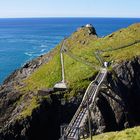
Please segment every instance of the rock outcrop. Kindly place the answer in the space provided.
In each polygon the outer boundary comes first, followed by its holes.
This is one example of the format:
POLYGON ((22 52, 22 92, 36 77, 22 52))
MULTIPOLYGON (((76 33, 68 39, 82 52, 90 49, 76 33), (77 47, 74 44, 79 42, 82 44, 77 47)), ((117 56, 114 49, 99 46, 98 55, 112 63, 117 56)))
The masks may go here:
POLYGON ((140 101, 139 103, 140 97, 140 57, 136 57, 129 61, 125 61, 120 64, 114 66, 112 71, 108 74, 107 85, 107 89, 101 90, 98 97, 95 105, 92 109, 92 113, 93 127, 93 131, 96 135, 97 134, 104 132, 115 131, 121 130, 126 128, 135 126, 140 125, 140 110, 138 106, 140 105, 140 101))

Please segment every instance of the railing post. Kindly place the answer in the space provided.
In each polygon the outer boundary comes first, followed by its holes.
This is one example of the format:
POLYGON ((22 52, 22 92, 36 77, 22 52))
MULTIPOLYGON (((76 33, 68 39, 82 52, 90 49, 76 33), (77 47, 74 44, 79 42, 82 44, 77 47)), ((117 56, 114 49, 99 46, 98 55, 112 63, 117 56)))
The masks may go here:
POLYGON ((92 140, 92 136, 91 123, 91 118, 89 106, 89 95, 87 93, 87 104, 88 116, 88 123, 90 135, 91 140, 92 140))

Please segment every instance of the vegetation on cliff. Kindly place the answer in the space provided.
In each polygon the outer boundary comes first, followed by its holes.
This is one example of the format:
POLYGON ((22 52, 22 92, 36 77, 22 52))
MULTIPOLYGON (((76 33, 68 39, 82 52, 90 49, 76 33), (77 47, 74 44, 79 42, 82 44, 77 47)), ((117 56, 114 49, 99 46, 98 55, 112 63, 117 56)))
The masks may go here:
MULTIPOLYGON (((93 140, 139 140, 140 138, 140 127, 136 127, 134 128, 128 129, 118 132, 113 132, 101 134, 93 137, 93 140)), ((87 140, 91 140, 89 139, 91 138, 87 139, 87 140)))
MULTIPOLYGON (((93 65, 100 65, 95 56, 94 52, 97 50, 110 50, 110 51, 104 52, 103 51, 102 56, 104 60, 112 63, 112 65, 118 63, 122 62, 122 61, 131 59, 135 56, 139 56, 140 54, 140 43, 135 43, 135 42, 140 40, 140 24, 135 24, 125 29, 122 29, 111 34, 103 38, 99 38, 96 36, 96 32, 92 30, 89 28, 84 27, 79 29, 69 37, 66 41, 66 46, 72 53, 80 58, 85 60, 91 63, 93 63, 93 65), (117 48, 122 46, 126 46, 128 47, 124 48, 113 51, 112 52, 111 49, 117 48)), ((44 64, 40 67, 32 74, 26 79, 24 81, 25 85, 24 88, 19 89, 21 90, 25 93, 31 92, 31 91, 35 92, 41 89, 45 89, 53 87, 55 83, 61 81, 61 75, 60 54, 60 50, 61 44, 60 44, 53 50, 52 51, 54 52, 52 58, 48 63, 44 64)), ((64 55, 64 61, 65 69, 66 81, 69 87, 69 91, 66 93, 65 97, 68 98, 75 96, 78 92, 86 89, 92 78, 97 72, 96 70, 80 62, 76 61, 65 54, 64 55)), ((28 115, 28 113, 21 113, 24 114, 28 115)))
MULTIPOLYGON (((28 63, 20 69, 16 71, 10 76, 0 88, 0 100, 1 102, 0 107, 1 111, 0 116, 0 125, 1 129, 0 134, 3 132, 4 137, 9 137, 9 135, 22 137, 27 135, 31 137, 30 132, 35 132, 34 134, 40 137, 41 134, 42 138, 46 133, 46 127, 48 132, 51 132, 50 127, 48 130, 47 126, 51 126, 52 120, 55 121, 57 118, 60 122, 55 123, 53 130, 57 131, 57 140, 59 136, 59 132, 55 127, 59 128, 62 123, 68 123, 76 109, 88 85, 95 77, 98 71, 70 57, 64 52, 64 61, 65 75, 66 81, 68 85, 68 90, 64 92, 58 91, 47 93, 43 96, 39 94, 39 90, 52 88, 57 82, 61 81, 61 74, 60 53, 61 43, 52 50, 52 51, 47 54, 36 59, 28 63), (36 130, 40 131, 39 135, 36 134, 36 130), (38 127, 38 122, 42 122, 42 124, 38 127), (65 117, 56 115, 63 115, 67 115, 65 117), (42 112, 45 116, 43 118, 42 112), (59 111, 61 110, 63 114, 59 111), (45 121, 45 125, 43 125, 45 121), (27 130, 27 134, 25 133, 27 130)), ((81 27, 68 38, 66 40, 65 45, 71 53, 81 59, 89 62, 95 66, 100 66, 99 62, 95 56, 95 51, 100 50, 102 58, 106 61, 112 63, 108 70, 112 70, 114 68, 111 66, 121 66, 120 70, 117 74, 122 76, 119 85, 123 80, 126 84, 129 80, 130 85, 134 86, 130 89, 136 89, 135 93, 140 90, 137 88, 140 82, 134 83, 135 76, 139 76, 139 72, 135 67, 139 66, 139 58, 135 59, 138 56, 140 56, 140 24, 135 24, 128 27, 129 28, 122 29, 102 38, 98 37, 94 28, 88 27, 81 27), (128 70, 130 66, 131 70, 128 70)), ((104 102, 105 98, 101 95, 101 99, 99 104, 106 104, 110 107, 112 105, 116 110, 110 110, 110 114, 117 112, 115 118, 119 122, 116 118, 121 118, 122 109, 113 99, 113 101, 108 97, 110 101, 104 102), (110 106, 107 104, 111 104, 110 106)), ((128 134, 132 129, 119 133, 107 133, 107 134, 95 137, 100 139, 105 137, 107 135, 111 137, 110 139, 117 134, 118 136, 128 134)), ((97 119, 103 122, 100 113, 97 107, 95 113, 97 115, 97 119)), ((114 90, 114 97, 121 100, 126 100, 117 95, 114 90)), ((139 132, 139 128, 134 129, 132 131, 132 136, 135 131, 139 132)), ((121 95, 123 91, 128 92, 121 87, 121 95)), ((140 96, 136 95, 134 101, 140 96)), ((109 132, 112 128, 112 125, 110 125, 109 132)), ((123 129, 122 123, 120 129, 123 129)), ((49 133, 47 138, 51 138, 50 137, 49 133)), ((123 83, 121 86, 126 86, 123 83)), ((99 122, 98 128, 101 123, 99 122)), ((99 133, 103 132, 102 129, 99 133)), ((131 109, 133 110, 133 104, 131 109)), ((114 83, 116 82, 114 78, 114 83)), ((105 113, 107 111, 104 109, 105 113)))

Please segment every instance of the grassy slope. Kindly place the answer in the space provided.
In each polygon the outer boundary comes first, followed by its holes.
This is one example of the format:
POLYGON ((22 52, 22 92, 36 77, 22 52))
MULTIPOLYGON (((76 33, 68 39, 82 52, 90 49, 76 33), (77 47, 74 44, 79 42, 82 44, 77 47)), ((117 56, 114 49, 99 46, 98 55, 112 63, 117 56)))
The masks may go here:
MULTIPOLYGON (((93 137, 93 140, 140 140, 140 127, 137 127, 128 129, 118 132, 113 132, 101 134, 93 137)), ((87 140, 91 140, 89 139, 91 138, 87 139, 87 140)))
MULTIPOLYGON (((97 40, 95 36, 90 36, 88 33, 88 28, 84 28, 75 33, 70 37, 67 40, 66 45, 72 53, 80 57, 85 59, 90 62, 94 65, 99 65, 99 62, 95 59, 94 54, 95 50, 99 49, 100 50, 111 47, 114 48, 131 43, 135 42, 135 40, 140 40, 140 24, 136 24, 129 27, 130 28, 123 29, 103 38, 98 38, 97 40), (84 43, 80 43, 83 42, 84 40, 84 43)), ((24 81, 23 81, 26 85, 25 87, 21 89, 24 93, 29 94, 29 90, 35 92, 40 89, 45 88, 51 88, 57 82, 61 80, 61 75, 60 54, 59 56, 60 45, 58 45, 53 51, 53 58, 46 64, 45 64, 38 69, 28 78, 24 81)), ((93 76, 97 71, 92 68, 74 60, 65 54, 64 57, 66 80, 70 89, 72 89, 65 96, 69 98, 77 94, 79 90, 84 89, 87 87, 90 82, 89 78, 93 76)), ((133 45, 126 48, 111 52, 107 52, 102 54, 102 55, 106 61, 114 61, 114 63, 124 61, 122 60, 130 59, 134 56, 136 56, 140 55, 140 43, 133 45)), ((30 103, 24 110, 21 114, 21 115, 25 117, 28 115, 30 115, 33 108, 37 107, 37 103, 33 100, 33 103, 30 103)))

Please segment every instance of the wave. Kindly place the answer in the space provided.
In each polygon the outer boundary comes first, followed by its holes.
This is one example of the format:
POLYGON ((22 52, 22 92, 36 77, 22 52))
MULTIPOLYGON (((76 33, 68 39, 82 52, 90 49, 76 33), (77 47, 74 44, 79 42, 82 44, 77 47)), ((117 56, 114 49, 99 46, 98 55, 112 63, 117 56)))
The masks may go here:
POLYGON ((45 52, 46 50, 47 49, 43 49, 39 52, 45 52))
POLYGON ((24 54, 28 56, 32 56, 33 54, 29 52, 25 52, 24 54))
POLYGON ((39 47, 42 48, 47 48, 48 46, 44 44, 43 44, 39 47))
POLYGON ((31 58, 37 57, 41 55, 45 54, 46 49, 43 49, 38 52, 26 52, 24 53, 25 55, 30 57, 31 58))

